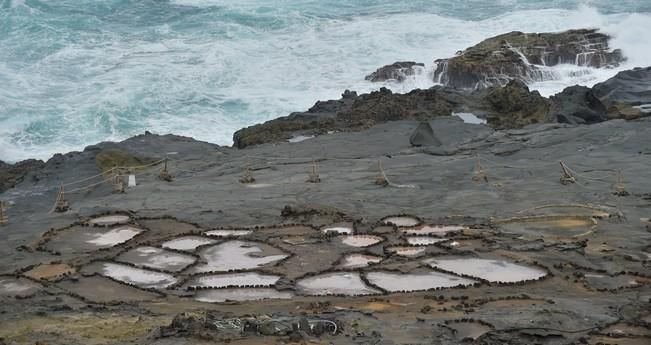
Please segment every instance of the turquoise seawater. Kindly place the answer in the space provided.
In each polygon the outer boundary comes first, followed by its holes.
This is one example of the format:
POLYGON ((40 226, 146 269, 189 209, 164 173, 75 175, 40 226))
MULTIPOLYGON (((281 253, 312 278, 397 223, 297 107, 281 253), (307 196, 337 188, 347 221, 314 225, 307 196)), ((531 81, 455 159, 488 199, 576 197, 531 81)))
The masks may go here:
MULTIPOLYGON (((14 161, 32 157, 47 159, 54 153, 81 150, 84 146, 106 140, 121 140, 148 130, 157 133, 173 133, 230 146, 233 132, 242 127, 306 109, 317 100, 337 98, 345 88, 365 92, 385 86, 400 92, 432 86, 433 82, 426 72, 401 84, 374 84, 364 81, 364 76, 382 65, 399 60, 413 60, 425 63, 428 71, 433 69, 433 59, 447 57, 490 36, 513 30, 543 32, 595 26, 614 36, 613 46, 622 48, 630 60, 623 68, 651 64, 651 39, 647 32, 651 24, 651 0, 589 1, 551 0, 468 0, 398 1, 376 0, 288 1, 248 0, 232 1, 210 0, 0 0, 0 160, 14 161)), ((590 85, 612 76, 617 70, 596 70, 560 65, 557 80, 531 85, 545 94, 553 94, 574 83, 590 85)))

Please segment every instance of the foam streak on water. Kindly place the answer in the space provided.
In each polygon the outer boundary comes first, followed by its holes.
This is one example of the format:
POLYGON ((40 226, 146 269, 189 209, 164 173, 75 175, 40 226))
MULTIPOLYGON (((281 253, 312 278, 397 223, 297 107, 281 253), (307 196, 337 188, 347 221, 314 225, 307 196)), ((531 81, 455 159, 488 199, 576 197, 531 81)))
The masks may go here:
MULTIPOLYGON (((584 27, 598 27, 614 35, 613 46, 623 48, 630 61, 622 68, 651 64, 651 36, 644 33, 650 21, 651 2, 590 0, 591 7, 576 7, 576 1, 565 0, 456 1, 443 0, 398 2, 389 0, 285 2, 262 0, 225 1, 219 0, 27 0, 0 0, 0 160, 14 161, 30 157, 47 158, 53 153, 81 149, 86 145, 105 140, 120 140, 145 131, 181 134, 220 144, 230 144, 233 131, 242 127, 309 108, 315 101, 337 98, 345 88, 365 92, 385 86, 401 92, 430 86, 434 59, 447 57, 490 36, 513 30, 542 32, 584 27), (364 76, 380 66, 399 60, 412 60, 426 63, 425 71, 400 84, 376 84, 365 81, 364 76)), ((561 66, 554 69, 560 79, 532 85, 546 95, 578 82, 589 85, 613 75, 618 70, 598 70, 561 66)))

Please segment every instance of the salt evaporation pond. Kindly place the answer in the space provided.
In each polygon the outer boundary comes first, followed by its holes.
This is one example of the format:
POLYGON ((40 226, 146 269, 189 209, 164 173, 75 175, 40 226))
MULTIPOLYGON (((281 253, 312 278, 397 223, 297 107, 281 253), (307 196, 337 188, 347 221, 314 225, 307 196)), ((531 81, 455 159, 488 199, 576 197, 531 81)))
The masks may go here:
POLYGON ((174 272, 177 272, 182 270, 196 261, 195 257, 174 252, 167 250, 154 247, 143 246, 130 250, 127 252, 120 255, 117 259, 117 261, 127 262, 139 266, 140 266, 174 272))
POLYGON ((333 225, 327 226, 321 229, 322 232, 328 234, 328 233, 345 234, 352 234, 353 232, 353 226, 350 224, 337 224, 333 225))
POLYGON ((11 277, 2 277, 0 280, 0 295, 25 295, 30 294, 37 291, 41 287, 38 284, 29 280, 11 277))
POLYGON ((426 247, 391 247, 386 249, 388 250, 388 251, 396 254, 397 255, 409 257, 416 256, 421 254, 426 251, 426 247))
POLYGON ((365 267, 371 264, 375 264, 381 262, 384 258, 376 256, 363 254, 359 254, 350 254, 345 256, 339 266, 341 268, 356 268, 365 267))
POLYGON ((234 240, 203 248, 199 254, 207 264, 205 264, 195 267, 195 272, 223 271, 249 269, 253 269, 264 265, 284 259, 289 256, 278 249, 264 244, 252 242, 234 240))
POLYGON ((295 296, 290 291, 279 291, 269 288, 227 288, 229 289, 198 290, 195 295, 194 299, 201 302, 214 303, 219 303, 229 301, 251 301, 269 299, 290 299, 295 296))
POLYGON ((437 288, 446 288, 460 286, 473 285, 476 281, 469 279, 448 274, 436 272, 429 272, 402 274, 398 273, 380 272, 371 272, 365 275, 369 282, 388 291, 393 292, 405 291, 406 292, 426 290, 437 288))
POLYGON ((133 267, 126 265, 108 262, 100 263, 97 272, 105 276, 127 283, 136 285, 143 288, 165 288, 176 283, 177 279, 173 276, 169 274, 133 267))
POLYGON ((94 225, 103 226, 107 226, 127 223, 130 221, 130 217, 125 215, 111 215, 107 216, 103 216, 92 219, 88 221, 89 224, 94 225))
POLYGON ((197 247, 210 244, 217 242, 213 239, 197 236, 186 236, 164 242, 161 246, 164 248, 186 251, 194 251, 197 247))
POLYGON ((455 273, 474 277, 484 279, 491 282, 502 282, 509 283, 530 280, 535 280, 548 275, 544 270, 537 268, 520 265, 500 260, 469 258, 463 258, 459 259, 432 259, 424 261, 432 267, 455 273))
POLYGON ((87 238, 86 243, 95 245, 99 247, 111 247, 128 241, 143 231, 143 230, 128 226, 116 228, 105 232, 98 232, 94 233, 90 232, 86 233, 87 238))
POLYGON ((418 227, 401 229, 401 232, 412 235, 426 235, 441 234, 445 234, 449 232, 461 231, 462 230, 467 229, 467 227, 460 225, 423 225, 418 227))
POLYGON ((204 234, 209 236, 224 237, 233 237, 249 235, 250 234, 254 232, 251 230, 224 230, 218 229, 220 230, 213 230, 205 232, 204 234))
POLYGON ((475 339, 479 338, 482 335, 492 330, 489 326, 482 324, 478 322, 456 322, 447 325, 456 331, 456 339, 463 340, 468 338, 475 339))
POLYGON ((358 273, 344 272, 346 273, 328 273, 302 279, 296 283, 297 291, 304 295, 348 295, 352 296, 378 294, 380 291, 367 286, 362 280, 358 273))
POLYGON ((445 240, 444 238, 440 238, 421 236, 413 236, 411 237, 407 237, 406 240, 408 244, 418 246, 425 246, 434 244, 445 240))
POLYGON ((280 278, 280 276, 272 275, 265 275, 254 272, 248 272, 244 273, 224 274, 195 277, 187 283, 186 287, 195 288, 199 287, 208 288, 221 288, 237 286, 239 287, 252 286, 273 286, 280 278))
POLYGON ((420 222, 419 220, 413 217, 405 216, 395 216, 393 217, 388 217, 383 219, 382 222, 385 224, 391 224, 395 225, 399 227, 406 227, 415 226, 419 224, 420 222))
POLYGON ((367 247, 378 243, 384 240, 382 237, 370 235, 349 235, 340 237, 342 243, 349 246, 358 247, 367 247))

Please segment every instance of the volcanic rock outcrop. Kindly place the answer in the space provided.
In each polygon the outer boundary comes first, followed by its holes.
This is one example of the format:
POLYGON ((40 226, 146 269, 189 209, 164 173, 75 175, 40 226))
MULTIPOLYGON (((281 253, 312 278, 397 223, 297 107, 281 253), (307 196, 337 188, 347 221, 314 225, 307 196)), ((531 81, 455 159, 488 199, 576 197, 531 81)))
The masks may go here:
POLYGON ((22 181, 29 171, 40 169, 44 166, 44 162, 40 160, 28 159, 30 160, 25 160, 12 165, 4 162, 0 160, 0 193, 12 187, 22 181))
POLYGON ((297 135, 320 135, 332 131, 358 131, 379 123, 408 119, 424 121, 440 116, 448 116, 455 112, 473 112, 487 118, 490 125, 496 128, 518 128, 532 123, 555 122, 548 116, 549 108, 549 100, 543 97, 536 91, 531 92, 523 82, 514 81, 503 88, 495 87, 475 92, 437 86, 425 90, 417 89, 405 94, 397 94, 383 87, 378 91, 360 95, 349 91, 343 94, 341 99, 322 102, 318 102, 305 113, 296 113, 237 131, 234 135, 234 146, 239 148, 266 143, 285 141, 297 135))
POLYGON ((380 82, 390 80, 403 81, 409 76, 416 74, 417 69, 425 67, 423 63, 418 63, 411 61, 406 61, 402 62, 396 62, 390 65, 386 65, 377 69, 376 71, 366 76, 365 79, 369 81, 376 82, 380 82))
POLYGON ((651 67, 645 68, 637 68, 630 70, 620 72, 614 77, 601 83, 595 85, 593 89, 595 96, 600 99, 607 109, 610 118, 624 118, 628 119, 651 115, 651 67))
POLYGON ((544 80, 553 78, 538 66, 553 66, 559 64, 570 64, 599 68, 616 66, 625 59, 619 49, 611 50, 609 46, 609 36, 594 29, 582 29, 555 33, 533 33, 511 32, 484 40, 478 44, 458 53, 454 58, 436 60, 437 67, 434 73, 434 79, 445 85, 461 88, 482 88, 497 85, 504 85, 511 80, 516 79, 526 82, 544 80))

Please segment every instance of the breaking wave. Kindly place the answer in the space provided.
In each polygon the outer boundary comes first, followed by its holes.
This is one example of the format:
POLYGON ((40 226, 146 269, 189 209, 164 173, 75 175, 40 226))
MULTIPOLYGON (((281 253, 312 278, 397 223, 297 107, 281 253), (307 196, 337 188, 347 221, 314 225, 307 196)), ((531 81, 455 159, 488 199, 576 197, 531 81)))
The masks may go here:
POLYGON ((147 130, 157 133, 173 133, 230 146, 233 132, 242 127, 309 108, 315 101, 336 98, 346 89, 366 92, 385 86, 399 92, 432 86, 433 59, 447 57, 488 37, 514 30, 536 32, 558 31, 575 28, 596 27, 613 36, 612 46, 623 50, 629 60, 621 68, 600 70, 569 65, 556 66, 546 71, 555 78, 530 85, 547 96, 574 84, 590 85, 609 78, 622 69, 651 64, 651 37, 644 32, 651 20, 651 6, 632 1, 591 1, 588 6, 575 7, 574 1, 545 1, 505 0, 493 2, 411 1, 406 4, 393 1, 336 1, 327 5, 319 1, 306 2, 190 0, 24 0, 0 0, 0 160, 15 161, 27 158, 48 158, 54 153, 81 149, 87 145, 106 140, 121 140, 147 130), (426 68, 403 83, 369 83, 363 77, 380 66, 400 60, 411 60, 425 63, 426 68))

